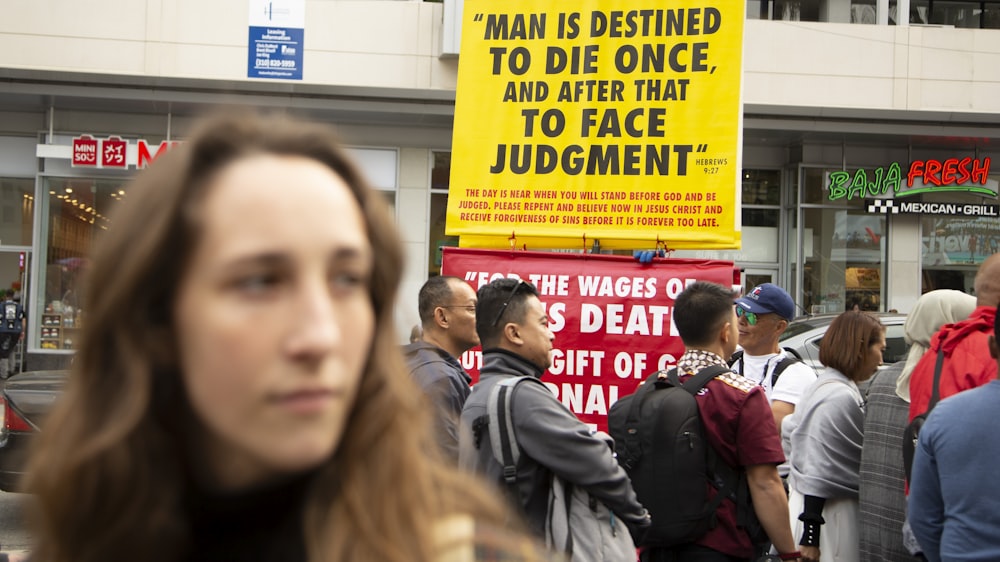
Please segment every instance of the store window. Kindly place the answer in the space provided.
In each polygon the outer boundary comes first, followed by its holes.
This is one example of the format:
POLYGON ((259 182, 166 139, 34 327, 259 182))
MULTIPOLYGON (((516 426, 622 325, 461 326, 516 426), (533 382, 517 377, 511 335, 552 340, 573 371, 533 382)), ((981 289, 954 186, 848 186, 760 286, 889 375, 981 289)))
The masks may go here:
MULTIPOLYGON (((1000 218, 984 216, 925 215, 920 218, 922 250, 922 292, 940 289, 952 289, 974 294, 974 279, 979 266, 985 258, 1000 251, 1000 218)), ((997 205, 998 199, 960 193, 924 194, 921 199, 926 202, 973 204, 978 205, 997 205)), ((995 185, 995 179, 989 181, 995 185)))
MULTIPOLYGON (((996 0, 966 1, 960 0, 910 0, 908 20, 909 24, 933 24, 967 28, 1000 29, 1000 3, 996 0)), ((747 19, 799 21, 818 22, 822 21, 839 23, 840 19, 830 19, 832 14, 840 15, 838 10, 829 10, 829 1, 815 0, 747 0, 747 19)), ((842 16, 854 24, 877 24, 877 0, 850 0, 850 13, 842 16)), ((900 19, 896 0, 890 0, 888 7, 888 25, 897 25, 900 19)))
POLYGON ((85 321, 85 312, 81 307, 86 288, 82 282, 82 275, 87 266, 90 249, 95 235, 109 226, 109 215, 114 207, 127 196, 127 188, 120 180, 111 180, 72 178, 45 178, 44 185, 47 200, 42 210, 46 217, 46 226, 41 248, 38 290, 33 298, 33 310, 41 310, 33 329, 33 336, 39 348, 47 350, 71 350, 85 321))
POLYGON ((802 168, 803 201, 807 202, 800 211, 799 239, 802 243, 803 262, 802 275, 803 307, 810 313, 836 313, 854 309, 869 311, 882 311, 885 296, 883 290, 887 251, 886 236, 886 217, 880 214, 868 214, 860 198, 829 201, 829 173, 836 170, 821 168, 802 168))
POLYGON ((0 178, 0 245, 9 246, 30 246, 32 242, 33 217, 34 213, 34 179, 0 178))
POLYGON ((671 254, 675 257, 703 259, 726 259, 736 261, 741 265, 754 264, 761 267, 772 267, 777 271, 778 256, 781 191, 781 171, 764 169, 744 169, 742 174, 741 241, 741 250, 677 250, 671 254))
POLYGON ((362 172, 369 185, 382 194, 390 208, 390 212, 395 216, 395 211, 398 170, 398 151, 394 149, 354 147, 346 147, 346 152, 362 172))
POLYGON ((877 24, 877 9, 875 0, 852 0, 850 8, 850 23, 855 24, 877 24))

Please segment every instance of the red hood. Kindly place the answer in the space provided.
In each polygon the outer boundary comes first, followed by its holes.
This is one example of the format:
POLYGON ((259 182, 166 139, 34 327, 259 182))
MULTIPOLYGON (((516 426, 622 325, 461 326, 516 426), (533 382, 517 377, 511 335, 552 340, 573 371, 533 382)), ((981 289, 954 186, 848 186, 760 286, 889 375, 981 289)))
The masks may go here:
POLYGON ((942 345, 946 354, 950 354, 960 341, 971 333, 993 333, 996 308, 988 306, 978 306, 968 318, 959 322, 944 325, 932 338, 930 345, 930 349, 937 351, 942 345))

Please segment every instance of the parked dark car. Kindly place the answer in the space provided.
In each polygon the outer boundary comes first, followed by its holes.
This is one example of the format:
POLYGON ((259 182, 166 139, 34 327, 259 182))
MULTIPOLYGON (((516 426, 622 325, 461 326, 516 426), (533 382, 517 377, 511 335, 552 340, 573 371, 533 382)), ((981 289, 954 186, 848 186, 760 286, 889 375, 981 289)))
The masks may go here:
MULTIPOLYGON (((798 318, 791 322, 779 339, 779 344, 783 347, 792 349, 800 356, 803 361, 813 367, 818 374, 823 368, 819 360, 819 347, 823 336, 837 314, 824 314, 798 318)), ((886 348, 883 354, 883 364, 886 366, 900 360, 905 360, 909 351, 909 347, 904 338, 904 325, 906 318, 906 314, 886 313, 874 313, 886 327, 886 348)))
POLYGON ((0 397, 0 410, 2 408, 3 426, 0 430, 0 489, 11 492, 20 491, 20 482, 27 460, 28 449, 44 418, 50 410, 53 403, 63 388, 67 371, 33 371, 16 374, 4 381, 0 397))

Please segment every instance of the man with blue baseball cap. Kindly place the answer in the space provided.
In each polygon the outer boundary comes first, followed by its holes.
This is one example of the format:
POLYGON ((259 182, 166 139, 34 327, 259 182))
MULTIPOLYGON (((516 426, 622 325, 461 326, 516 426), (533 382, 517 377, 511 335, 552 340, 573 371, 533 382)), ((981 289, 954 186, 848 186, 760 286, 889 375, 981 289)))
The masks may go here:
POLYGON ((796 307, 790 295, 783 288, 771 283, 762 283, 736 301, 736 311, 738 319, 739 345, 743 348, 730 359, 733 370, 762 386, 769 401, 779 432, 783 418, 793 412, 804 390, 816 380, 817 376, 813 369, 790 354, 779 345, 779 338, 795 315, 796 307))

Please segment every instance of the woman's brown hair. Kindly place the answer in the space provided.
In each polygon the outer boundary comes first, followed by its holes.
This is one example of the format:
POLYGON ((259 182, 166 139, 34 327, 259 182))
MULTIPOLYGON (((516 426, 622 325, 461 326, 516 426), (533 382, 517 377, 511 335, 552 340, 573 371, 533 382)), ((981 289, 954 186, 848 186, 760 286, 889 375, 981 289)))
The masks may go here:
POLYGON ((866 377, 872 373, 859 373, 869 347, 879 342, 886 328, 874 315, 860 311, 847 311, 836 317, 828 328, 821 341, 819 358, 822 365, 835 369, 853 380, 866 377))
MULTIPOLYGON (((425 403, 402 362, 392 317, 395 296, 402 267, 402 248, 381 195, 367 186, 328 128, 283 118, 240 113, 207 120, 190 137, 136 177, 108 232, 96 243, 84 298, 87 320, 65 391, 47 420, 29 466, 25 487, 36 495, 34 529, 37 546, 31 560, 46 562, 133 560, 156 561, 181 560, 191 547, 180 498, 190 490, 191 438, 199 429, 186 398, 176 360, 177 352, 171 309, 200 235, 199 208, 218 171, 236 159, 259 153, 305 156, 323 163, 343 178, 361 207, 375 259, 369 291, 377 326, 362 382, 340 445, 331 459, 320 468, 306 496, 304 538, 310 560, 431 561, 433 525, 443 517, 457 512, 475 515, 478 520, 504 525, 506 513, 500 502, 470 477, 444 465, 435 454, 425 403)), ((281 197, 281 185, 275 185, 275 197, 281 197)))

